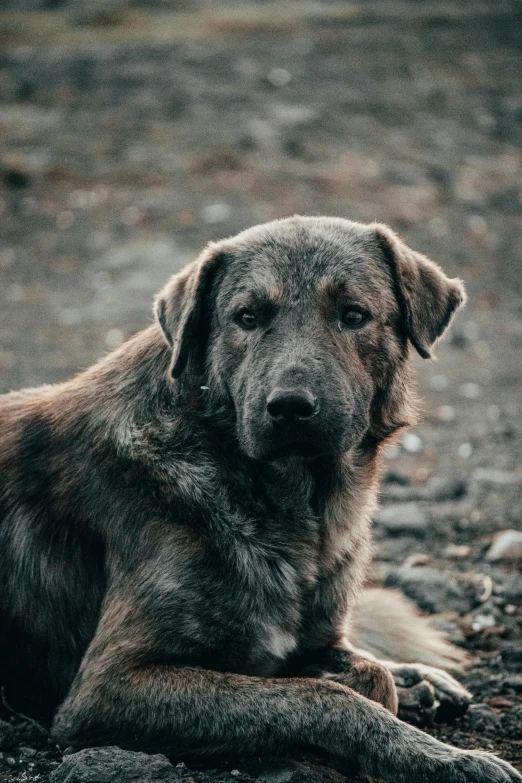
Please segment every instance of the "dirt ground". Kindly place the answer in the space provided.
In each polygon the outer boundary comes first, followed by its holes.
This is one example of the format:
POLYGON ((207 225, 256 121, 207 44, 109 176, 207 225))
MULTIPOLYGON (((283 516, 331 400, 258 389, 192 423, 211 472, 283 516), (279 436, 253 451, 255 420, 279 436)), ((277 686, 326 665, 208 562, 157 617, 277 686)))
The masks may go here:
MULTIPOLYGON (((522 770, 522 599, 521 550, 500 531, 522 530, 522 329, 521 134, 522 12, 517 0, 438 2, 414 0, 352 3, 242 2, 63 3, 11 0, 0 14, 0 177, 0 391, 62 380, 89 364, 150 321, 152 295, 210 239, 219 238, 261 221, 294 213, 329 214, 390 223, 413 245, 465 280, 471 301, 438 351, 438 362, 418 362, 425 418, 389 455, 380 511, 375 520, 376 557, 371 581, 399 586, 473 657, 464 679, 476 699, 468 715, 454 723, 429 726, 427 731, 460 747, 493 750, 522 770)), ((4 705, 0 712, 0 781, 58 781, 62 754, 43 729, 16 716, 4 705)), ((279 767, 262 765, 209 772, 175 768, 180 781, 260 779, 274 783, 340 777, 314 762, 279 767)), ((66 780, 113 780, 73 775, 66 780)))

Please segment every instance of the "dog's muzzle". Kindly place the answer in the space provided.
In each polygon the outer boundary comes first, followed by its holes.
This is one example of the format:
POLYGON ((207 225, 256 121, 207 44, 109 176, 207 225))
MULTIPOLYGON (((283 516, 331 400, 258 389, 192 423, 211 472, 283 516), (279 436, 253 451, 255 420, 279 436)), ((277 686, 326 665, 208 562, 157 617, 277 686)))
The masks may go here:
POLYGON ((304 387, 297 387, 283 388, 277 387, 269 395, 266 402, 266 410, 271 421, 278 426, 290 428, 291 427, 298 427, 303 423, 308 421, 314 417, 319 413, 320 407, 316 396, 308 389, 304 387))

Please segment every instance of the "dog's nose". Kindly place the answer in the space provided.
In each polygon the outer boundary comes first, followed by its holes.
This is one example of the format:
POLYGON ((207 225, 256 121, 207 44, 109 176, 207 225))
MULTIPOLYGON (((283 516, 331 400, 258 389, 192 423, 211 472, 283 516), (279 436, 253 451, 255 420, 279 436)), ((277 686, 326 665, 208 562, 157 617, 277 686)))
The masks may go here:
POLYGON ((317 398, 306 388, 294 387, 296 388, 277 388, 272 391, 268 397, 266 406, 269 416, 275 421, 296 422, 308 420, 317 414, 319 410, 317 398))

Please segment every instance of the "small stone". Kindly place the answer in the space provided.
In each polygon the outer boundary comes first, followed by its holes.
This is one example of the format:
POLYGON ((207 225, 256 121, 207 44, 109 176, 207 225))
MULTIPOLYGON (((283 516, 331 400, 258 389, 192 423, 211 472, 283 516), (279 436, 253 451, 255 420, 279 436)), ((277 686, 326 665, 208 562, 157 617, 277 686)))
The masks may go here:
POLYGON ((402 439, 402 445, 405 450, 410 453, 417 453, 421 451, 422 447, 422 442, 421 438, 417 435, 413 433, 406 433, 402 439))
MULTIPOLYGON (((407 480, 401 482, 402 477, 398 474, 389 474, 385 479, 381 491, 381 498, 392 501, 405 503, 413 501, 421 501, 440 502, 448 500, 457 500, 465 496, 467 492, 467 484, 462 480, 453 478, 437 476, 431 476, 428 480, 424 479, 424 483, 413 483, 407 480), (396 479, 390 478, 396 475, 396 479)), ((419 475, 417 471, 414 476, 417 481, 419 475)))
POLYGON ((114 349, 120 346, 124 341, 125 337, 122 331, 116 328, 113 328, 108 330, 104 337, 104 341, 108 348, 114 349))
POLYGON ((478 399, 482 393, 482 389, 480 385, 476 383, 472 382, 462 384, 459 388, 459 392, 464 398, 469 399, 478 399))
POLYGON ((181 779, 180 773, 167 759, 163 754, 149 755, 145 753, 126 751, 114 746, 81 750, 76 753, 64 757, 63 762, 52 773, 49 779, 50 783, 118 783, 136 781, 141 783, 180 783, 181 779))
POLYGON ((453 406, 449 405, 441 405, 437 410, 437 416, 440 421, 445 422, 450 422, 454 420, 456 414, 453 406))
POLYGON ((385 581, 385 586, 400 589, 408 597, 415 602, 421 610, 431 613, 438 613, 452 611, 462 614, 469 612, 471 605, 463 590, 452 575, 431 567, 425 568, 414 568, 400 567, 390 571, 385 581))
POLYGON ((511 689, 518 693, 522 692, 522 674, 512 674, 504 677, 503 683, 505 688, 511 689))
POLYGON ((490 486, 493 488, 496 486, 506 486, 522 484, 522 474, 518 473, 494 469, 489 469, 477 468, 472 475, 472 480, 481 484, 490 486))
POLYGON ((478 340, 474 343, 473 350, 477 357, 485 361, 490 358, 491 354, 491 349, 489 344, 484 340, 478 340))
POLYGON ((495 616, 490 613, 478 613, 475 617, 471 625, 472 630, 478 633, 486 629, 490 629, 495 627, 497 622, 495 616))
POLYGON ((15 745, 16 741, 16 736, 14 731, 10 724, 5 721, 0 720, 0 751, 8 750, 15 745))
POLYGON ((473 321, 467 321, 462 325, 462 330, 467 340, 471 342, 475 341, 478 339, 480 332, 479 326, 473 321))
POLYGON ((501 411, 500 407, 496 404, 493 404, 488 407, 487 412, 487 416, 488 420, 495 424, 500 418, 501 411))
POLYGON ((515 530, 506 530, 499 533, 495 538, 490 548, 486 554, 486 559, 491 562, 506 561, 516 561, 522 559, 522 532, 515 530))
POLYGON ((443 550, 443 555, 448 558, 457 560, 466 558, 470 556, 471 552, 471 547, 467 545, 449 545, 443 550))
POLYGON ((384 527, 388 533, 397 535, 406 534, 423 535, 425 534, 428 522, 426 515, 414 501, 409 503, 401 503, 388 506, 378 511, 375 516, 375 521, 384 527))
POLYGON ((23 301, 26 299, 26 292, 23 286, 17 283, 12 283, 5 291, 5 296, 6 300, 15 303, 23 301))
MULTIPOLYGON (((262 759, 256 763, 250 764, 247 771, 249 775, 262 783, 323 783, 327 779, 331 779, 331 774, 325 775, 325 768, 312 764, 304 764, 300 762, 289 759, 262 759)), ((339 776, 335 775, 334 780, 338 779, 341 780, 339 776)), ((346 780, 343 776, 342 781, 346 780)))
POLYGON ((435 391, 441 391, 445 390, 448 386, 448 379, 446 375, 439 373, 432 375, 430 379, 430 384, 431 388, 435 391))
POLYGON ((470 705, 467 715, 467 722, 471 729, 477 732, 487 734, 495 734, 500 726, 500 717, 494 713, 490 706, 484 703, 470 705))
POLYGON ((466 443, 461 444, 458 448, 458 455, 463 459, 467 459, 471 456, 473 449, 471 445, 471 444, 466 442, 466 443))
POLYGON ((515 605, 522 606, 522 575, 518 574, 513 574, 508 577, 501 587, 500 591, 504 599, 510 603, 515 605))
POLYGON ((505 665, 518 667, 522 666, 522 643, 513 642, 504 646, 501 652, 501 658, 505 665))
POLYGON ((290 72, 285 69, 281 68, 272 68, 267 75, 267 79, 273 86, 278 87, 282 87, 287 85, 292 80, 292 76, 290 72))
POLYGON ((466 483, 462 480, 449 477, 432 476, 426 483, 422 492, 422 499, 433 501, 457 500, 465 496, 467 491, 466 483))
POLYGON ((216 203, 206 206, 203 210, 203 217, 206 223, 213 224, 220 223, 226 221, 230 215, 231 211, 229 206, 224 203, 216 203))
POLYGON ((497 709, 509 709, 515 705, 513 701, 502 696, 494 696, 487 699, 487 704, 491 707, 497 709))
POLYGON ((383 529, 383 538, 378 540, 375 550, 375 556, 377 560, 391 562, 396 564, 402 562, 406 556, 418 550, 418 538, 404 535, 398 536, 390 536, 383 529))
POLYGON ((430 555, 425 553, 413 553, 406 558, 403 563, 403 567, 426 567, 430 563, 432 559, 430 555))
POLYGON ((36 749, 24 746, 20 746, 19 751, 23 756, 28 757, 32 757, 36 755, 37 753, 36 749))
POLYGON ((70 210, 64 210, 57 215, 56 221, 56 225, 59 230, 65 230, 72 226, 74 219, 74 213, 70 210))

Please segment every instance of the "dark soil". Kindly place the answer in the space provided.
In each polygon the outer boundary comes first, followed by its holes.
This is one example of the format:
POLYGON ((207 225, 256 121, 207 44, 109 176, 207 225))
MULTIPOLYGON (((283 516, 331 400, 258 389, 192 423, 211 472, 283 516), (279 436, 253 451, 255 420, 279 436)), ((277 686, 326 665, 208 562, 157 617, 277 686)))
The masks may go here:
MULTIPOLYGON (((471 301, 438 351, 438 363, 418 361, 425 413, 423 422, 390 455, 382 496, 384 515, 376 517, 375 583, 399 583, 473 657, 464 679, 476 699, 468 715, 451 725, 431 725, 427 731, 460 747, 493 750, 522 770, 522 576, 515 556, 492 562, 485 557, 496 534, 504 530, 521 530, 522 428, 521 372, 522 322, 520 88, 522 17, 518 0, 443 3, 406 1, 303 4, 293 2, 224 4, 170 2, 115 4, 51 3, 23 0, 0 14, 1 227, 0 232, 0 391, 62 380, 115 346, 150 320, 152 294, 208 241, 258 222, 294 213, 330 214, 391 223, 414 246, 466 281, 471 301)), ((44 730, 2 708, 0 728, 0 781, 46 781, 63 756, 44 730)), ((182 781, 332 779, 340 776, 315 762, 278 764, 264 762, 214 773, 175 767, 182 781)))

